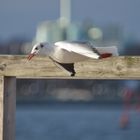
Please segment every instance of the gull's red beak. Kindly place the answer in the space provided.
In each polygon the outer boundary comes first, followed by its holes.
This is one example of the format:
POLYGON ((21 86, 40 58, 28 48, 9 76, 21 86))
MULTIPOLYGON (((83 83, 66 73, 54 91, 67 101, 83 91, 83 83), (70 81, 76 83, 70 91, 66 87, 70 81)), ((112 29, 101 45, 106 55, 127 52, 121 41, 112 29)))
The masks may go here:
POLYGON ((30 60, 35 56, 34 52, 33 54, 28 54, 30 55, 26 58, 29 60, 30 60))

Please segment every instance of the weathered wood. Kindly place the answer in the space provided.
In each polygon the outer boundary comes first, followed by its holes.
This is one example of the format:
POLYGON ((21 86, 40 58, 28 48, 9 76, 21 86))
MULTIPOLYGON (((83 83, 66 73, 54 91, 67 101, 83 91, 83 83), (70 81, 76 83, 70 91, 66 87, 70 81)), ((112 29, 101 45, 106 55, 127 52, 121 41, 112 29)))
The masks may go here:
POLYGON ((0 58, 0 140, 14 140, 15 138, 15 119, 16 97, 16 77, 24 77, 24 78, 28 77, 36 78, 40 77, 60 79, 140 79, 140 58, 139 56, 135 57, 125 56, 119 57, 115 57, 99 60, 91 60, 76 63, 75 65, 75 69, 77 73, 75 77, 71 77, 67 75, 64 71, 60 69, 48 58, 44 56, 42 56, 34 57, 31 61, 27 61, 26 56, 1 55, 0 58))
POLYGON ((0 140, 3 140, 3 125, 4 111, 4 100, 3 87, 3 76, 0 76, 0 140))
POLYGON ((0 140, 15 140, 15 117, 16 101, 16 78, 14 77, 8 77, 0 76, 0 140))
POLYGON ((90 60, 81 62, 75 63, 76 77, 69 77, 69 74, 57 67, 48 57, 42 56, 38 56, 34 57, 31 61, 27 61, 26 56, 3 55, 2 55, 0 57, 0 75, 7 76, 28 77, 46 77, 55 78, 71 79, 69 78, 78 79, 140 79, 140 56, 125 56, 108 58, 99 60, 95 60, 91 59, 90 60))

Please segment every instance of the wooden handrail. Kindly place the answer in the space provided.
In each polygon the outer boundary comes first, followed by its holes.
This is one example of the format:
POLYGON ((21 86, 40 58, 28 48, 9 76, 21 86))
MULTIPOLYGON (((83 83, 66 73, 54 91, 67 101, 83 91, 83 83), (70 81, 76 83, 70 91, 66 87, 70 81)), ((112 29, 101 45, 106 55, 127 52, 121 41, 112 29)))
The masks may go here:
POLYGON ((55 65, 48 57, 42 56, 34 57, 31 61, 27 61, 27 56, 22 55, 0 55, 0 140, 15 140, 15 120, 16 98, 16 78, 22 77, 23 78, 32 78, 59 79, 136 79, 140 80, 140 56, 124 56, 114 57, 98 60, 89 60, 75 63, 76 76, 75 77, 71 77, 63 70, 62 70, 55 65))
MULTIPOLYGON (((76 77, 72 77, 74 79, 125 79, 140 79, 140 56, 121 56, 117 57, 113 57, 99 60, 88 59, 90 60, 75 63, 76 77)), ((54 62, 47 57, 43 56, 39 56, 35 57, 30 61, 29 61, 25 58, 28 56, 10 55, 1 55, 0 58, 0 75, 2 76, 6 76, 27 77, 43 77, 58 78, 69 79, 72 78, 65 72, 67 71, 62 70, 55 65, 54 62)))

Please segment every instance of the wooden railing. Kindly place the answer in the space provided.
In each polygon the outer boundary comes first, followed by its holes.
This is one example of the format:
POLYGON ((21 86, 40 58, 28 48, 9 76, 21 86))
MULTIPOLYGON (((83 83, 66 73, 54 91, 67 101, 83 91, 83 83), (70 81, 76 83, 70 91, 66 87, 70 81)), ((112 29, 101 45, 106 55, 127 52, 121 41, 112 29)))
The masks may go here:
POLYGON ((75 77, 71 77, 63 70, 62 70, 55 65, 50 59, 44 56, 39 56, 34 58, 30 61, 27 61, 26 56, 5 55, 1 55, 0 58, 0 140, 15 140, 15 122, 16 100, 16 78, 28 78, 26 79, 33 78, 38 78, 53 79, 51 78, 58 79, 129 79, 136 79, 140 80, 140 57, 138 56, 125 56, 108 58, 100 60, 91 60, 75 63, 76 76, 75 77))

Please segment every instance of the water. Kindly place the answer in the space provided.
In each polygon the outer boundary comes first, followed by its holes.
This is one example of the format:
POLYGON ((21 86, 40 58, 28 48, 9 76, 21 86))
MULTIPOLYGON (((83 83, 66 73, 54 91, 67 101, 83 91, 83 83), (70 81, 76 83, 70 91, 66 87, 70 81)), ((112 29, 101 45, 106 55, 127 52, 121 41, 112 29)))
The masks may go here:
POLYGON ((121 130, 119 120, 120 122, 120 117, 122 113, 122 107, 120 106, 115 106, 111 107, 107 106, 92 106, 94 105, 86 106, 73 106, 61 106, 55 105, 57 106, 43 105, 17 105, 16 120, 16 140, 139 140, 140 138, 140 132, 139 134, 140 126, 140 113, 133 110, 132 109, 129 113, 130 119, 130 124, 127 129, 122 129, 121 130))

